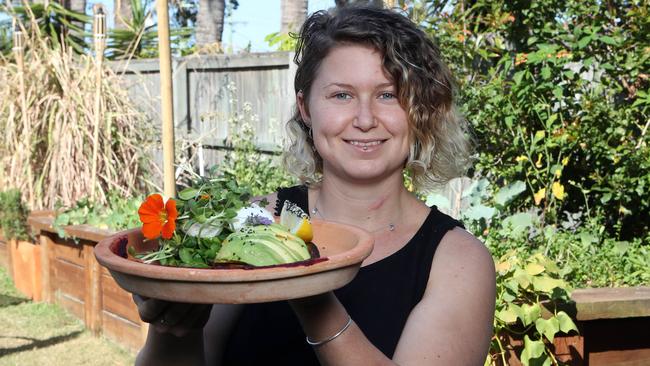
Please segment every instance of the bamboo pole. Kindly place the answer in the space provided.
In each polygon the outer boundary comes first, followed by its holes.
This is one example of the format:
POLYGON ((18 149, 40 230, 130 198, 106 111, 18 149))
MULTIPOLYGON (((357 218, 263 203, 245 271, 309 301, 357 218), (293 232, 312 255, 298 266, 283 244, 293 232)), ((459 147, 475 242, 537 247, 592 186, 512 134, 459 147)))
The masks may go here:
POLYGON ((105 22, 105 14, 101 4, 96 4, 93 8, 94 14, 93 31, 95 51, 96 88, 95 96, 94 111, 93 142, 92 170, 91 175, 91 199, 94 201, 96 197, 98 153, 100 144, 99 137, 99 130, 102 113, 101 108, 101 95, 102 73, 103 57, 105 42, 105 35, 106 31, 105 22))
POLYGON ((23 126, 23 131, 25 138, 23 139, 24 145, 23 150, 26 155, 24 160, 26 165, 27 197, 29 207, 34 210, 35 199, 33 186, 34 182, 32 169, 31 152, 32 147, 31 144, 32 140, 31 127, 30 123, 27 117, 27 106, 24 70, 24 45, 25 41, 22 29, 15 18, 12 19, 14 32, 13 37, 14 44, 13 51, 15 55, 18 69, 21 111, 21 119, 23 126))
POLYGON ((167 0, 157 0, 158 33, 159 45, 160 81, 162 116, 163 167, 164 187, 164 195, 168 197, 175 197, 174 153, 174 137, 173 114, 173 92, 171 62, 168 7, 167 0))

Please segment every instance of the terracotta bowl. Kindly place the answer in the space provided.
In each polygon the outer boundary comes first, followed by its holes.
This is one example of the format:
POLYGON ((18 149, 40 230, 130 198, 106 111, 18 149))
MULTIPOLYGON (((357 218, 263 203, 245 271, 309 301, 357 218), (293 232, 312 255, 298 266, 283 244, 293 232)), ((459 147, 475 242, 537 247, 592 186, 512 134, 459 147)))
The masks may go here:
POLYGON ((127 291, 148 297, 172 301, 198 303, 253 303, 292 299, 318 294, 339 288, 351 281, 357 273, 363 260, 372 252, 374 239, 368 232, 352 226, 313 219, 314 242, 319 249, 322 261, 289 267, 275 267, 244 269, 204 269, 169 267, 152 264, 146 264, 124 257, 127 246, 133 246, 137 252, 149 251, 158 247, 157 240, 145 241, 139 228, 120 232, 99 242, 95 248, 95 255, 99 263, 107 268, 118 284, 127 291))

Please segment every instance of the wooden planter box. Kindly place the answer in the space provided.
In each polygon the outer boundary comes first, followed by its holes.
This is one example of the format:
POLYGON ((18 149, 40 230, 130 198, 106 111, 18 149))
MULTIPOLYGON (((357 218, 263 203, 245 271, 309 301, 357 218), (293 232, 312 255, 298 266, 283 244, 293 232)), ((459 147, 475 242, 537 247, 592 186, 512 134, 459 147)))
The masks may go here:
POLYGON ((35 301, 40 301, 42 297, 41 274, 41 265, 40 246, 30 242, 12 239, 7 242, 11 267, 11 272, 15 287, 27 297, 35 301))
MULTIPOLYGON (((650 365, 650 287, 634 287, 630 288, 608 288, 578 289, 573 291, 571 296, 574 302, 570 307, 562 309, 574 319, 579 330, 579 334, 564 335, 553 339, 554 354, 557 360, 570 365, 583 366, 635 366, 650 365)), ((513 338, 509 336, 499 338, 506 344, 509 351, 506 355, 507 364, 513 366, 522 365, 516 355, 521 353, 523 346, 523 338, 513 338)))
POLYGON ((40 247, 42 295, 43 301, 59 304, 84 321, 87 327, 96 334, 102 334, 134 350, 142 347, 146 338, 147 324, 141 321, 131 295, 118 286, 108 271, 97 262, 93 253, 94 247, 100 240, 114 233, 87 225, 69 226, 64 229, 69 238, 61 238, 52 227, 53 216, 41 216, 35 217, 30 215, 28 223, 38 235, 40 247))

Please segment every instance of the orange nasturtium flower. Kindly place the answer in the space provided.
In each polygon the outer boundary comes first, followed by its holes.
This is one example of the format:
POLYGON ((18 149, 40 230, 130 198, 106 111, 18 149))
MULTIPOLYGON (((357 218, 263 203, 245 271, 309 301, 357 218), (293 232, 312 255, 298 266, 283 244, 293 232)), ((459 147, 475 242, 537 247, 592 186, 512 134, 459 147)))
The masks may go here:
POLYGON ((176 226, 175 222, 178 216, 175 200, 169 198, 165 204, 160 194, 149 195, 139 208, 138 212, 140 219, 143 224, 142 231, 146 239, 154 239, 161 235, 165 239, 171 239, 176 226))

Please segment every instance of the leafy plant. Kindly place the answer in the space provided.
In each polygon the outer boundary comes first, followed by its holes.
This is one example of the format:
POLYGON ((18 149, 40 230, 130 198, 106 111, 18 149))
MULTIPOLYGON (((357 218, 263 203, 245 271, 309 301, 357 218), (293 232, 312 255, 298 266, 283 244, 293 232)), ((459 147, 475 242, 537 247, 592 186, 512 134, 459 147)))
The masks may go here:
POLYGON ((27 229, 27 221, 28 211, 22 199, 21 192, 17 189, 11 189, 6 191, 0 192, 0 228, 2 231, 5 239, 12 239, 25 240, 28 238, 27 229))
POLYGON ((76 202, 75 205, 66 209, 60 209, 55 218, 53 225, 59 236, 65 237, 64 227, 70 225, 76 225, 87 224, 102 229, 116 231, 137 227, 141 225, 137 214, 138 208, 144 197, 139 196, 131 198, 124 198, 117 192, 110 192, 108 196, 109 205, 100 205, 92 202, 86 197, 76 202))
POLYGON ((13 186, 20 189, 29 209, 52 208, 58 200, 65 206, 70 206, 93 191, 97 192, 96 202, 106 204, 105 192, 118 189, 125 196, 131 196, 146 188, 150 161, 146 159, 147 150, 156 137, 156 132, 142 110, 130 101, 123 83, 113 71, 107 67, 97 70, 94 60, 86 55, 77 55, 69 48, 54 49, 47 38, 31 35, 26 38, 27 50, 23 70, 7 60, 0 60, 0 80, 4 81, 0 93, 0 129, 4 137, 0 140, 0 155, 4 157, 0 163, 0 186, 13 186), (98 84, 95 76, 99 71, 102 75, 100 101, 102 115, 97 123, 97 112, 93 102, 97 96, 98 84), (98 146, 96 177, 92 176, 93 146, 98 146), (91 133, 98 128, 98 141, 91 133))
POLYGON ((229 135, 226 142, 230 149, 225 156, 224 162, 217 168, 222 176, 236 182, 241 186, 247 186, 251 191, 253 195, 263 195, 276 191, 278 187, 285 187, 295 184, 296 180, 279 165, 277 157, 279 152, 262 153, 257 145, 255 132, 252 126, 258 118, 253 112, 250 103, 244 103, 242 110, 237 109, 237 101, 234 97, 235 91, 234 86, 230 85, 230 90, 233 96, 231 100, 231 110, 236 111, 229 116, 229 135))
MULTIPOLYGON (((126 28, 118 28, 109 30, 107 49, 107 56, 110 59, 141 58, 153 58, 158 56, 158 43, 157 24, 153 23, 146 25, 151 21, 152 13, 148 9, 151 2, 146 0, 125 0, 131 2, 132 17, 125 21, 126 28)), ((183 27, 170 29, 170 37, 172 52, 178 53, 189 47, 190 39, 192 33, 190 28, 183 27)))
MULTIPOLYGON (((76 53, 81 54, 85 53, 90 47, 87 40, 90 35, 84 28, 92 23, 92 17, 86 15, 64 7, 61 3, 54 1, 49 1, 42 3, 30 3, 25 6, 12 7, 5 5, 0 5, 0 11, 16 17, 19 19, 21 25, 24 26, 28 34, 37 37, 46 37, 51 45, 60 49, 62 40, 64 47, 71 47, 76 53)), ((11 22, 9 21, 0 24, 0 33, 7 34, 12 34, 11 22)), ((11 48, 2 48, 8 53, 11 48)))
POLYGON ((532 206, 539 209, 541 222, 559 225, 565 211, 593 217, 605 227, 607 235, 622 241, 640 237, 647 243, 650 218, 650 153, 648 89, 650 85, 650 51, 648 43, 650 9, 646 2, 556 1, 515 2, 478 0, 469 3, 458 1, 400 1, 400 5, 437 40, 450 66, 458 77, 461 106, 473 125, 480 146, 475 175, 499 186, 522 180, 526 185, 526 194, 519 196, 508 209, 515 213, 532 206))
POLYGON ((499 359, 503 365, 508 364, 506 360, 507 349, 504 344, 508 337, 516 337, 524 340, 523 349, 518 356, 523 365, 545 365, 558 364, 550 346, 557 335, 577 330, 575 323, 566 312, 556 309, 557 304, 569 302, 568 285, 560 278, 560 271, 554 262, 540 254, 534 255, 522 261, 515 251, 510 251, 496 261, 497 279, 497 295, 494 326, 494 335, 487 364, 496 364, 499 359), (551 313, 544 315, 543 308, 551 308, 551 313))

